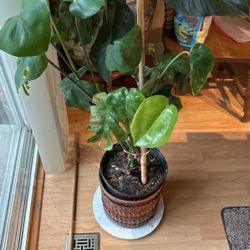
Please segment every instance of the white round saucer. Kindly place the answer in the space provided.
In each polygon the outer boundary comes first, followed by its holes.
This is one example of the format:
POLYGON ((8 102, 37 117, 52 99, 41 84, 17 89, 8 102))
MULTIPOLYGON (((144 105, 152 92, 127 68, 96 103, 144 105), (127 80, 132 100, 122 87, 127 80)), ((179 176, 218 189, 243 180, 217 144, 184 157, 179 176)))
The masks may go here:
POLYGON ((140 227, 136 228, 129 228, 123 227, 112 221, 108 216, 104 210, 104 209, 101 198, 101 190, 100 185, 96 190, 93 200, 93 210, 96 220, 103 230, 115 237, 122 239, 132 240, 141 238, 146 236, 153 232, 157 227, 160 223, 163 216, 164 210, 164 205, 163 198, 161 197, 155 214, 153 218, 152 218, 144 225, 140 227))

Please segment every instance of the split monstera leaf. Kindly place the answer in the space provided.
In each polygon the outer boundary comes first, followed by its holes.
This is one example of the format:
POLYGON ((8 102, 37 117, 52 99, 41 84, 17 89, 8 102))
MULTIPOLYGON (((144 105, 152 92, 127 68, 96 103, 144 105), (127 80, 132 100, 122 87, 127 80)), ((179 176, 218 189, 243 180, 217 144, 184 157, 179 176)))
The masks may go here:
POLYGON ((157 95, 147 98, 137 89, 128 90, 123 87, 109 94, 103 93, 99 93, 94 96, 93 101, 94 105, 90 107, 91 114, 89 128, 96 134, 87 141, 92 143, 97 142, 101 144, 104 139, 105 143, 105 150, 111 150, 113 146, 113 138, 120 143, 129 139, 133 147, 140 147, 151 148, 163 146, 168 141, 177 121, 178 115, 177 109, 174 105, 170 104, 167 98, 161 95, 157 95))

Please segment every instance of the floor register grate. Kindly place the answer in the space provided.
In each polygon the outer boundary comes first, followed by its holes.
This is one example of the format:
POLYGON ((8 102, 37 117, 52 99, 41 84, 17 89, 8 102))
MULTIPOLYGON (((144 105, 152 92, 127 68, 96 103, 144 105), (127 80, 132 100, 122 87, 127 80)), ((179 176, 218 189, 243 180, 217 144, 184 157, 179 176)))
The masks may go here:
MULTIPOLYGON (((100 237, 99 233, 85 233, 83 234, 74 234, 74 240, 73 249, 76 250, 99 250, 100 248, 100 237)), ((65 238, 65 250, 68 250, 69 242, 69 235, 66 235, 65 238)))

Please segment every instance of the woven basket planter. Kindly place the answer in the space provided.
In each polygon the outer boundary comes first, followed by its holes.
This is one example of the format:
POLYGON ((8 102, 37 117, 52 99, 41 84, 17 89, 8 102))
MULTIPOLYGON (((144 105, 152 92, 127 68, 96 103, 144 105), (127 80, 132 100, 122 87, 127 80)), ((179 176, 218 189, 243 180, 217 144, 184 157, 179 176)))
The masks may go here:
POLYGON ((159 183, 151 192, 144 195, 130 195, 122 193, 113 188, 109 183, 106 178, 104 174, 104 170, 108 164, 110 157, 114 157, 114 155, 122 149, 120 145, 116 144, 111 151, 107 151, 104 155, 101 162, 100 167, 99 173, 101 190, 102 190, 102 200, 105 211, 110 218, 117 223, 125 227, 137 227, 141 226, 154 216, 160 199, 160 197, 167 174, 167 164, 163 156, 158 149, 155 148, 150 150, 150 154, 154 156, 158 166, 162 173, 162 177, 159 183))
POLYGON ((159 202, 162 189, 164 183, 161 185, 157 191, 145 199, 133 201, 119 199, 115 197, 108 193, 101 184, 102 196, 102 200, 105 211, 112 220, 121 225, 125 227, 130 227, 132 228, 141 226, 147 222, 148 220, 152 218, 156 211, 159 202))

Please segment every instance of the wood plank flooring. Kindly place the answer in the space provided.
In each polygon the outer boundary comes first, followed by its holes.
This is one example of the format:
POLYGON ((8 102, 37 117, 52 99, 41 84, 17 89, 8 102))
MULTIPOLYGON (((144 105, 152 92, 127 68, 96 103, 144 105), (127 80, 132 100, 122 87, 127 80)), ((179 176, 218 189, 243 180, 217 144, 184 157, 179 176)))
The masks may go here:
MULTIPOLYGON (((163 220, 158 228, 151 236, 135 241, 128 241, 117 239, 109 235, 100 228, 94 218, 92 210, 92 201, 95 190, 98 185, 98 165, 103 153, 94 145, 87 144, 86 140, 90 135, 86 128, 88 119, 88 113, 69 109, 70 133, 80 132, 80 162, 77 207, 76 232, 101 232, 101 250, 229 250, 226 240, 220 214, 222 207, 230 206, 250 205, 250 123, 242 124, 238 119, 242 114, 242 106, 236 101, 238 97, 230 83, 219 84, 211 83, 209 88, 204 89, 199 97, 182 96, 184 108, 180 111, 178 124, 168 144, 160 149, 168 161, 169 173, 163 193, 166 211, 163 220)), ((69 232, 72 196, 72 181, 73 171, 70 167, 61 175, 46 176, 41 221, 39 243, 39 249, 43 250, 48 249, 64 249, 64 236, 69 232)))

